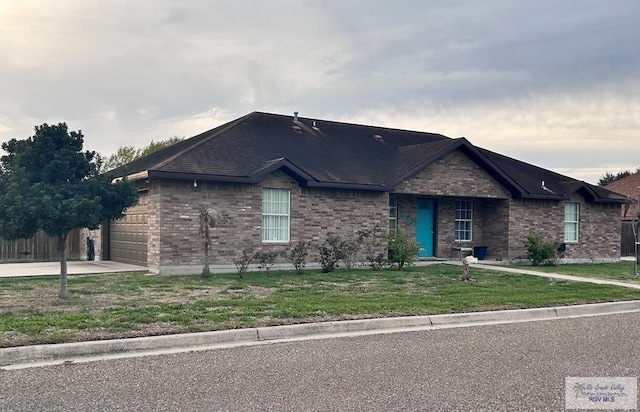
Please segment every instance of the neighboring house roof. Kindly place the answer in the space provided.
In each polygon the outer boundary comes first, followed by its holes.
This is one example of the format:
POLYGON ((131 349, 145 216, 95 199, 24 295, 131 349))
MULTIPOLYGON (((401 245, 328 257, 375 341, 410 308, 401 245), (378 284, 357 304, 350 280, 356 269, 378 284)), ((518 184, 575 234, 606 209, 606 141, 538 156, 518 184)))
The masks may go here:
MULTIPOLYGON (((608 185, 604 186, 605 189, 624 195, 626 198, 635 203, 637 208, 638 203, 640 200, 640 171, 630 175, 616 181, 608 185)), ((633 220, 633 205, 628 201, 629 207, 622 207, 622 218, 624 219, 633 220)))
POLYGON ((465 138, 452 139, 438 134, 302 118, 258 112, 254 112, 245 116, 144 157, 107 173, 111 177, 144 173, 150 178, 190 179, 247 183, 257 183, 274 170, 281 170, 296 179, 302 186, 390 191, 399 183, 409 178, 428 165, 456 150, 462 151, 499 182, 516 198, 551 199, 565 199, 577 191, 593 202, 624 202, 623 197, 601 188, 474 146, 465 138))

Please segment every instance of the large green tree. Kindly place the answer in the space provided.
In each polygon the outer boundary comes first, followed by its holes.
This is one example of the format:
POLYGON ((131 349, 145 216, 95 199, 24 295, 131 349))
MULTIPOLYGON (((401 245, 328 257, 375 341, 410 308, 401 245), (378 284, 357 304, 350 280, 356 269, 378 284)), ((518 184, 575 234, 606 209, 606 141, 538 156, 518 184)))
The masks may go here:
POLYGON ((102 161, 101 170, 106 172, 129 163, 139 158, 158 151, 181 141, 185 139, 183 138, 175 136, 170 138, 156 142, 152 140, 148 145, 142 148, 136 148, 133 146, 123 146, 118 148, 117 151, 102 161))
POLYGON ((630 175, 631 175, 631 171, 625 170, 627 171, 622 171, 615 174, 608 172, 601 176, 598 182, 599 187, 600 186, 605 186, 630 175))
POLYGON ((67 269, 66 246, 68 235, 73 228, 85 228, 96 229, 104 220, 121 218, 127 208, 137 203, 137 191, 134 185, 125 179, 113 184, 109 178, 99 174, 98 154, 92 151, 83 151, 84 138, 81 131, 69 131, 65 122, 57 125, 44 124, 35 127, 35 135, 23 140, 13 139, 1 145, 7 153, 0 160, 0 236, 9 239, 29 238, 38 230, 42 230, 57 241, 61 272, 59 298, 67 298, 67 269))

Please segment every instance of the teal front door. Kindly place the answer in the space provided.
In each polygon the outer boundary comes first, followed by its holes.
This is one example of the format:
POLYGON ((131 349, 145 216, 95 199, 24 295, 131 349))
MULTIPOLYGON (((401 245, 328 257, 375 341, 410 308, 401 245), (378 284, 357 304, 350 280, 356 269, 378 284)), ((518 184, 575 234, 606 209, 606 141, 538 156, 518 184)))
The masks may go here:
POLYGON ((419 248, 419 257, 430 257, 434 256, 434 199, 417 199, 416 226, 416 238, 419 248))

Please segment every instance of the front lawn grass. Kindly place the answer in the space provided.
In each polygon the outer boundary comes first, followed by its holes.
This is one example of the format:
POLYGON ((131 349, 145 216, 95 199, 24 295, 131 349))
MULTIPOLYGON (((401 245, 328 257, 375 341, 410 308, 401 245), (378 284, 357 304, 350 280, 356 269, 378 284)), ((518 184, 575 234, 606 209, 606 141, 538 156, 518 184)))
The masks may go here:
MULTIPOLYGON (((588 263, 582 264, 561 264, 554 266, 512 266, 516 268, 520 268, 548 273, 553 273, 585 277, 607 279, 635 283, 640 283, 640 277, 634 274, 634 261, 622 261, 617 263, 610 263, 592 264, 588 263)), ((640 270, 640 264, 637 269, 640 270)))
POLYGON ((335 320, 525 308, 636 299, 640 299, 640 291, 612 286, 572 282, 472 268, 470 283, 459 282, 461 267, 442 265, 408 268, 403 271, 339 270, 326 275, 312 269, 298 276, 292 271, 248 272, 242 280, 235 274, 217 274, 207 279, 196 276, 156 276, 140 273, 69 276, 69 299, 57 299, 58 278, 54 277, 0 279, 0 347, 154 335, 335 320))

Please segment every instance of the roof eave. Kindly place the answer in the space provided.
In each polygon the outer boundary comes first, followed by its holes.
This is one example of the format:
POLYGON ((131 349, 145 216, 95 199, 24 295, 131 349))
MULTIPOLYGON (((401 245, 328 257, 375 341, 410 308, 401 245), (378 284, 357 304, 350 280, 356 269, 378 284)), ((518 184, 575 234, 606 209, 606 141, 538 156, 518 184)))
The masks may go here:
POLYGON ((130 180, 131 181, 135 181, 147 179, 149 176, 149 174, 147 170, 146 170, 139 172, 130 174, 123 176, 117 177, 112 179, 112 183, 115 183, 124 179, 130 180))
MULTIPOLYGON (((201 181, 221 182, 232 183, 254 184, 259 183, 265 175, 263 172, 258 175, 248 176, 239 176, 219 175, 160 171, 157 170, 152 170, 147 174, 150 179, 194 180, 201 181)), ((307 180, 301 179, 299 175, 297 180, 301 187, 323 188, 332 189, 359 190, 381 192, 389 191, 388 187, 384 185, 370 184, 360 184, 336 182, 324 182, 313 180, 307 180)), ((287 173, 289 167, 282 167, 287 173)))
POLYGON ((566 195, 562 195, 542 194, 528 193, 518 197, 522 199, 535 200, 550 200, 563 201, 570 200, 570 197, 566 195))
POLYGON ((341 182, 325 182, 313 181, 306 184, 307 187, 335 189, 354 190, 372 191, 379 192, 387 192, 392 189, 386 185, 370 184, 340 183, 341 182))
POLYGON ((241 183, 254 184, 259 181, 253 177, 245 176, 215 175, 198 173, 176 172, 171 172, 155 170, 151 170, 147 173, 150 179, 160 179, 183 180, 188 180, 207 181, 218 182, 241 183))
POLYGON ((608 197, 604 197, 600 195, 588 184, 584 182, 580 182, 570 193, 582 192, 586 194, 585 198, 588 197, 588 200, 594 203, 617 203, 622 204, 627 201, 621 196, 618 198, 608 197))

